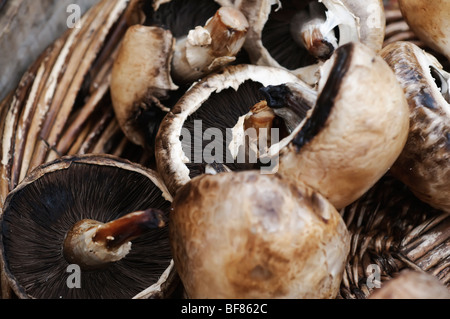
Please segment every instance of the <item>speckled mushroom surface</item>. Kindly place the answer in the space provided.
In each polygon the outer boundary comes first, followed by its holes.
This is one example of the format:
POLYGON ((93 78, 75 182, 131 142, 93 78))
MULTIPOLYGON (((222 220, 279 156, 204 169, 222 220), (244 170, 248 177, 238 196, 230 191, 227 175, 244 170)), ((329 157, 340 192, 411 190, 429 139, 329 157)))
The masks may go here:
POLYGON ((448 82, 450 78, 449 74, 445 72, 435 58, 412 43, 406 42, 397 42, 385 47, 381 53, 383 57, 394 71, 399 82, 404 90, 409 106, 410 128, 407 143, 402 153, 391 170, 393 174, 407 185, 413 191, 416 196, 425 202, 439 209, 450 211, 450 101, 444 97, 448 94, 448 82))
POLYGON ((399 0, 398 2, 402 15, 416 36, 418 37, 431 48, 444 55, 450 60, 450 1, 446 0, 435 0, 431 1, 423 0, 399 0))
POLYGON ((220 173, 215 175, 205 174, 195 178, 181 188, 174 199, 169 227, 174 261, 189 298, 333 298, 337 295, 347 254, 349 250, 349 236, 345 225, 336 209, 322 196, 308 187, 291 184, 274 175, 264 175, 254 171, 220 173))
POLYGON ((386 173, 397 158, 404 147, 408 133, 409 121, 408 105, 401 87, 392 71, 384 60, 365 45, 355 43, 340 47, 324 66, 319 84, 319 96, 311 115, 291 134, 293 137, 288 145, 280 149, 278 173, 286 178, 297 179, 307 184, 323 194, 337 209, 342 208, 354 201, 370 188, 386 173))

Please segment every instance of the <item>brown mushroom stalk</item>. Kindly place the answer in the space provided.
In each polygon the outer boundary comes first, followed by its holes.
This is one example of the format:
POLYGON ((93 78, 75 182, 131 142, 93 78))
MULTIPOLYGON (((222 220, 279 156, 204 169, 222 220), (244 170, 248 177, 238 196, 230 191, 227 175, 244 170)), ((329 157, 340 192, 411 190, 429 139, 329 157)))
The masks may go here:
POLYGON ((275 114, 271 108, 267 105, 267 101, 263 100, 256 104, 251 108, 250 113, 245 116, 244 121, 244 130, 255 129, 256 133, 256 137, 259 138, 260 136, 261 129, 264 129, 268 131, 268 134, 270 134, 270 130, 273 126, 273 122, 275 118, 275 114))
POLYGON ((235 55, 240 51, 244 43, 247 31, 249 26, 245 17, 239 10, 229 7, 221 7, 212 18, 207 21, 204 27, 198 26, 188 32, 187 36, 177 41, 172 63, 172 75, 175 82, 185 83, 194 81, 232 62, 236 59, 235 55))
POLYGON ((337 47, 338 45, 338 41, 334 29, 338 24, 338 19, 335 18, 329 10, 324 15, 324 13, 319 2, 311 2, 309 5, 309 10, 303 10, 294 15, 291 24, 291 31, 293 38, 299 45, 303 45, 308 51, 312 55, 320 59, 328 59, 337 47))
POLYGON ((131 241, 137 238, 148 230, 165 227, 165 223, 162 212, 154 209, 150 209, 142 211, 134 212, 107 223, 102 223, 95 220, 87 219, 82 220, 74 225, 72 229, 68 232, 63 245, 63 249, 64 257, 71 263, 77 264, 84 269, 94 269, 102 267, 111 262, 117 261, 125 257, 129 252, 131 248, 131 241))

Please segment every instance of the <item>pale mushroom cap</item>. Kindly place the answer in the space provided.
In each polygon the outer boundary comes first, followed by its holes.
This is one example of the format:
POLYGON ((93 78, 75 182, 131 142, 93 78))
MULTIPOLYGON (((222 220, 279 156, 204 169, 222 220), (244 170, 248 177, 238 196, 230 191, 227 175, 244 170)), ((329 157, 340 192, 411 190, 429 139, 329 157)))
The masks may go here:
MULTIPOLYGON (((302 181, 320 192, 338 209, 350 204, 362 195, 384 175, 395 161, 404 147, 408 133, 409 121, 408 105, 402 89, 393 73, 385 61, 365 45, 356 43, 339 48, 324 66, 324 73, 319 84, 319 94, 318 104, 334 103, 327 119, 320 131, 299 150, 295 143, 291 143, 281 151, 278 173, 288 178, 302 181), (336 67, 339 57, 337 53, 341 56, 348 53, 346 65, 336 67), (336 91, 331 93, 324 90, 331 88, 336 91), (328 85, 330 81, 336 82, 333 86, 328 85), (348 69, 342 74, 343 67, 348 69)), ((299 125, 297 132, 301 130, 299 125)))
POLYGON ((398 276, 386 282, 381 288, 374 291, 369 297, 371 299, 450 299, 450 292, 447 288, 437 277, 425 272, 409 270, 404 270, 398 274, 398 276))
POLYGON ((416 35, 429 47, 443 54, 450 60, 450 1, 446 0, 435 0, 431 1, 423 0, 398 0, 400 9, 405 20, 416 35))
POLYGON ((383 0, 364 1, 358 0, 341 0, 344 5, 348 7, 350 11, 360 19, 360 41, 367 46, 376 52, 380 51, 382 48, 384 39, 386 24, 385 14, 383 0))
POLYGON ((430 72, 430 65, 439 70, 440 66, 433 57, 426 53, 420 47, 408 42, 398 42, 387 46, 382 50, 381 54, 394 71, 405 93, 409 105, 410 115, 410 126, 408 140, 402 153, 392 169, 392 173, 410 188, 418 198, 436 208, 450 211, 450 105, 443 97, 430 72))
POLYGON ((290 184, 275 175, 262 175, 257 171, 245 171, 210 175, 203 175, 195 178, 181 188, 174 200, 169 228, 175 263, 189 298, 335 298, 338 292, 346 259, 349 249, 349 237, 346 227, 337 211, 319 194, 304 186, 290 184))
POLYGON ((170 31, 157 27, 134 25, 127 30, 117 57, 114 62, 111 77, 111 95, 113 108, 117 119, 126 136, 134 143, 143 146, 147 145, 146 137, 144 132, 145 128, 139 126, 137 120, 142 112, 149 108, 149 102, 166 96, 170 90, 176 90, 177 86, 172 81, 170 74, 170 63, 173 51, 174 40, 170 31))

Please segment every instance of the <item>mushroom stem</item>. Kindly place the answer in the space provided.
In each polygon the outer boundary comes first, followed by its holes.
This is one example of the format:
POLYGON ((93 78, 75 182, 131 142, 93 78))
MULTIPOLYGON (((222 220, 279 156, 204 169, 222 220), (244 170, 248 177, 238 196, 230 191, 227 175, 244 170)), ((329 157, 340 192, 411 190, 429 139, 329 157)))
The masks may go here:
POLYGON ((115 262, 125 257, 129 252, 131 248, 131 241, 152 229, 160 228, 165 226, 163 214, 160 210, 154 209, 146 209, 148 210, 134 212, 126 215, 111 222, 105 223, 89 219, 82 220, 75 224, 72 229, 68 232, 63 245, 64 256, 68 262, 76 264, 85 270, 101 268, 111 262, 115 262))
POLYGON ((271 108, 276 115, 284 120, 288 132, 291 133, 301 122, 307 115, 307 112, 314 107, 317 99, 317 95, 304 89, 297 88, 293 83, 287 83, 281 85, 264 87, 260 89, 267 101, 268 106, 271 108))
POLYGON ((291 22, 291 31, 294 41, 306 48, 310 54, 319 59, 328 59, 337 47, 338 45, 338 40, 333 29, 338 25, 338 21, 334 16, 331 11, 327 11, 324 13, 322 4, 318 2, 311 2, 309 5, 309 12, 305 10, 298 12, 293 18, 291 22))
POLYGON ((239 10, 229 7, 221 7, 206 23, 204 27, 198 26, 194 29, 189 31, 187 36, 177 41, 172 62, 172 74, 174 81, 184 83, 194 81, 226 65, 235 60, 235 56, 240 50, 244 43, 247 32, 249 26, 246 18, 239 10))
POLYGON ((147 231, 151 229, 161 228, 165 226, 163 214, 160 210, 152 209, 147 209, 147 210, 130 213, 118 219, 99 226, 92 240, 97 243, 104 243, 108 249, 115 249, 138 237, 147 231))
POLYGON ((266 101, 262 100, 254 105, 248 113, 240 117, 236 125, 232 130, 233 134, 233 138, 228 147, 234 159, 244 155, 245 162, 251 162, 251 158, 259 156, 259 154, 264 152, 264 148, 269 148, 271 140, 271 130, 275 116, 273 110, 268 106, 266 101), (246 139, 248 136, 248 144, 246 139))
POLYGON ((273 126, 273 122, 275 118, 275 114, 272 109, 268 106, 267 101, 263 100, 256 104, 252 107, 250 113, 245 117, 244 122, 244 130, 251 129, 256 129, 256 136, 259 140, 260 134, 260 129, 267 129, 269 135, 270 131, 273 126))

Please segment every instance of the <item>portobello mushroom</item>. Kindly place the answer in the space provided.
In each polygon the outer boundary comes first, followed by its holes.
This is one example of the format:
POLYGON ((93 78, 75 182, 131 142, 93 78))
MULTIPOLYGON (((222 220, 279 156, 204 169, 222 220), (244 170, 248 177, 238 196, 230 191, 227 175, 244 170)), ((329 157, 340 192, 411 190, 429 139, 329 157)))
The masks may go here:
POLYGON ((262 298, 335 298, 338 293, 343 271, 350 246, 349 235, 341 216, 331 204, 321 195, 305 185, 289 183, 276 175, 264 175, 254 170, 237 172, 227 172, 197 176, 179 189, 172 204, 171 218, 169 222, 170 238, 174 259, 174 263, 182 281, 188 298, 225 298, 229 299, 262 298))
POLYGON ((156 173, 131 162, 109 155, 86 155, 65 157, 40 166, 27 176, 7 197, 1 218, 0 246, 2 267, 12 289, 19 298, 51 299, 56 298, 108 298, 132 298, 145 289, 153 289, 151 297, 169 297, 177 285, 177 277, 174 273, 168 235, 167 221, 170 204, 172 199, 156 173), (69 286, 72 267, 78 267, 77 279, 69 286))
POLYGON ((410 128, 407 142, 403 151, 391 169, 392 174, 408 186, 417 197, 426 203, 438 209, 450 212, 450 199, 448 195, 450 191, 450 74, 443 69, 441 65, 434 56, 410 42, 395 42, 387 46, 381 51, 381 55, 393 70, 397 79, 404 91, 409 105, 410 128))

